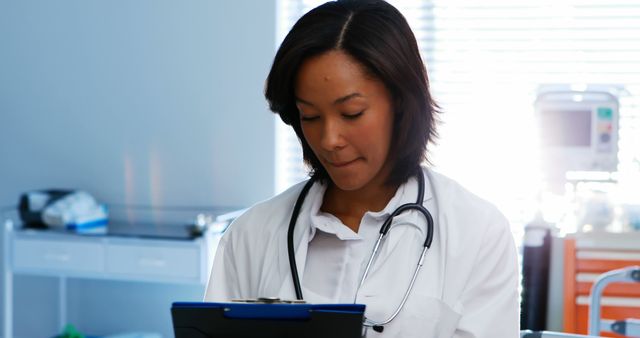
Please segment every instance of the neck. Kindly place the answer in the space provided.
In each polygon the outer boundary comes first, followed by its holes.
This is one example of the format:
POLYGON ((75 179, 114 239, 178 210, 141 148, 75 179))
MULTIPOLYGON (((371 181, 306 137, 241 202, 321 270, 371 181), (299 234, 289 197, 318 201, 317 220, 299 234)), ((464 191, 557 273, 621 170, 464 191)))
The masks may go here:
POLYGON ((332 214, 340 219, 341 221, 355 232, 358 232, 360 222, 365 213, 369 211, 382 211, 394 195, 399 185, 388 185, 384 184, 376 185, 370 185, 354 191, 348 191, 342 190, 330 182, 323 199, 321 210, 332 214))

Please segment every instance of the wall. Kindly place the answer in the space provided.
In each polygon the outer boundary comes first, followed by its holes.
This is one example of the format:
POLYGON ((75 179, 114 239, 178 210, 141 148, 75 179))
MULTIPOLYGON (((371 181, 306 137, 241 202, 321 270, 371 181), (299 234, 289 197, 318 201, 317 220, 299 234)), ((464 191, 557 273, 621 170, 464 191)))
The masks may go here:
MULTIPOLYGON (((274 117, 268 110, 262 94, 264 81, 274 53, 275 35, 275 1, 228 0, 224 1, 114 0, 81 1, 16 0, 0 2, 0 206, 14 205, 22 191, 53 187, 85 189, 105 203, 166 207, 227 207, 247 206, 274 194, 274 117)), ((107 331, 117 329, 155 328, 171 337, 167 304, 174 299, 198 299, 203 291, 199 288, 77 280, 69 283, 69 318, 84 330, 107 331), (118 315, 128 300, 133 299, 126 316, 118 315)), ((16 301, 25 304, 15 311, 16 337, 47 337, 56 331, 56 280, 49 278, 21 276, 16 278, 16 301)))

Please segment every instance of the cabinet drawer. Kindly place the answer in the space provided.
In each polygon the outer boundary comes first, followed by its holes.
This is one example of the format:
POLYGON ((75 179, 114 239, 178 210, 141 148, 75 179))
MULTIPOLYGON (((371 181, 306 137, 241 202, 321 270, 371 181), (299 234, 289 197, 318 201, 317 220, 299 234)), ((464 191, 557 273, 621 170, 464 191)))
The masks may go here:
POLYGON ((14 241, 14 267, 17 269, 26 269, 47 270, 57 272, 55 273, 94 272, 100 273, 104 271, 104 247, 95 243, 79 242, 59 240, 41 239, 21 239, 19 238, 14 241))
POLYGON ((200 277, 200 253, 198 249, 193 247, 142 246, 140 245, 112 244, 108 246, 107 271, 114 274, 123 274, 145 278, 148 277, 165 277, 171 279, 194 279, 200 277))

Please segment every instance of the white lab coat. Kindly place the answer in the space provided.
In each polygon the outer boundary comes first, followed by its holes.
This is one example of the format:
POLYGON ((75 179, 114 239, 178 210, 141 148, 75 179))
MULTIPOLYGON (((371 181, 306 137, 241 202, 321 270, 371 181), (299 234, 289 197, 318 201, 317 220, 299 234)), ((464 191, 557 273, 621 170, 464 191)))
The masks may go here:
MULTIPOLYGON (((495 207, 467 191, 455 182, 429 169, 424 169, 425 177, 424 206, 433 214, 435 229, 433 242, 409 299, 400 313, 380 334, 369 329, 366 337, 419 337, 430 338, 441 337, 514 338, 519 336, 518 271, 517 254, 508 222, 495 207)), ((283 299, 295 299, 287 252, 287 229, 294 204, 304 183, 301 183, 273 198, 252 207, 235 221, 220 241, 204 301, 222 301, 273 296, 283 299)), ((377 262, 359 293, 358 302, 367 304, 367 316, 375 320, 383 320, 395 310, 405 292, 419 256, 426 231, 425 220, 414 211, 395 217, 394 225, 381 248, 377 262)), ((299 276, 302 282, 309 239, 310 203, 304 203, 293 235, 299 276)), ((406 202, 415 202, 418 182, 413 178, 407 184, 406 202)), ((312 188, 307 199, 314 193, 322 190, 312 188)))

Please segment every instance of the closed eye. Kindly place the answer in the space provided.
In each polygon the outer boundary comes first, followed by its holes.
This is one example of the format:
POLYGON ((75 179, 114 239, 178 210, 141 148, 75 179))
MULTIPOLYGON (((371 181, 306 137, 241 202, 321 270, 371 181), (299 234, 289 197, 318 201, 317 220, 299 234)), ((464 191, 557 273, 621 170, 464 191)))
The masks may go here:
POLYGON ((303 122, 308 122, 316 120, 320 117, 318 116, 302 116, 301 114, 300 119, 303 122))
POLYGON ((342 114, 345 119, 347 119, 351 120, 356 119, 362 115, 363 113, 363 111, 353 114, 342 114))

